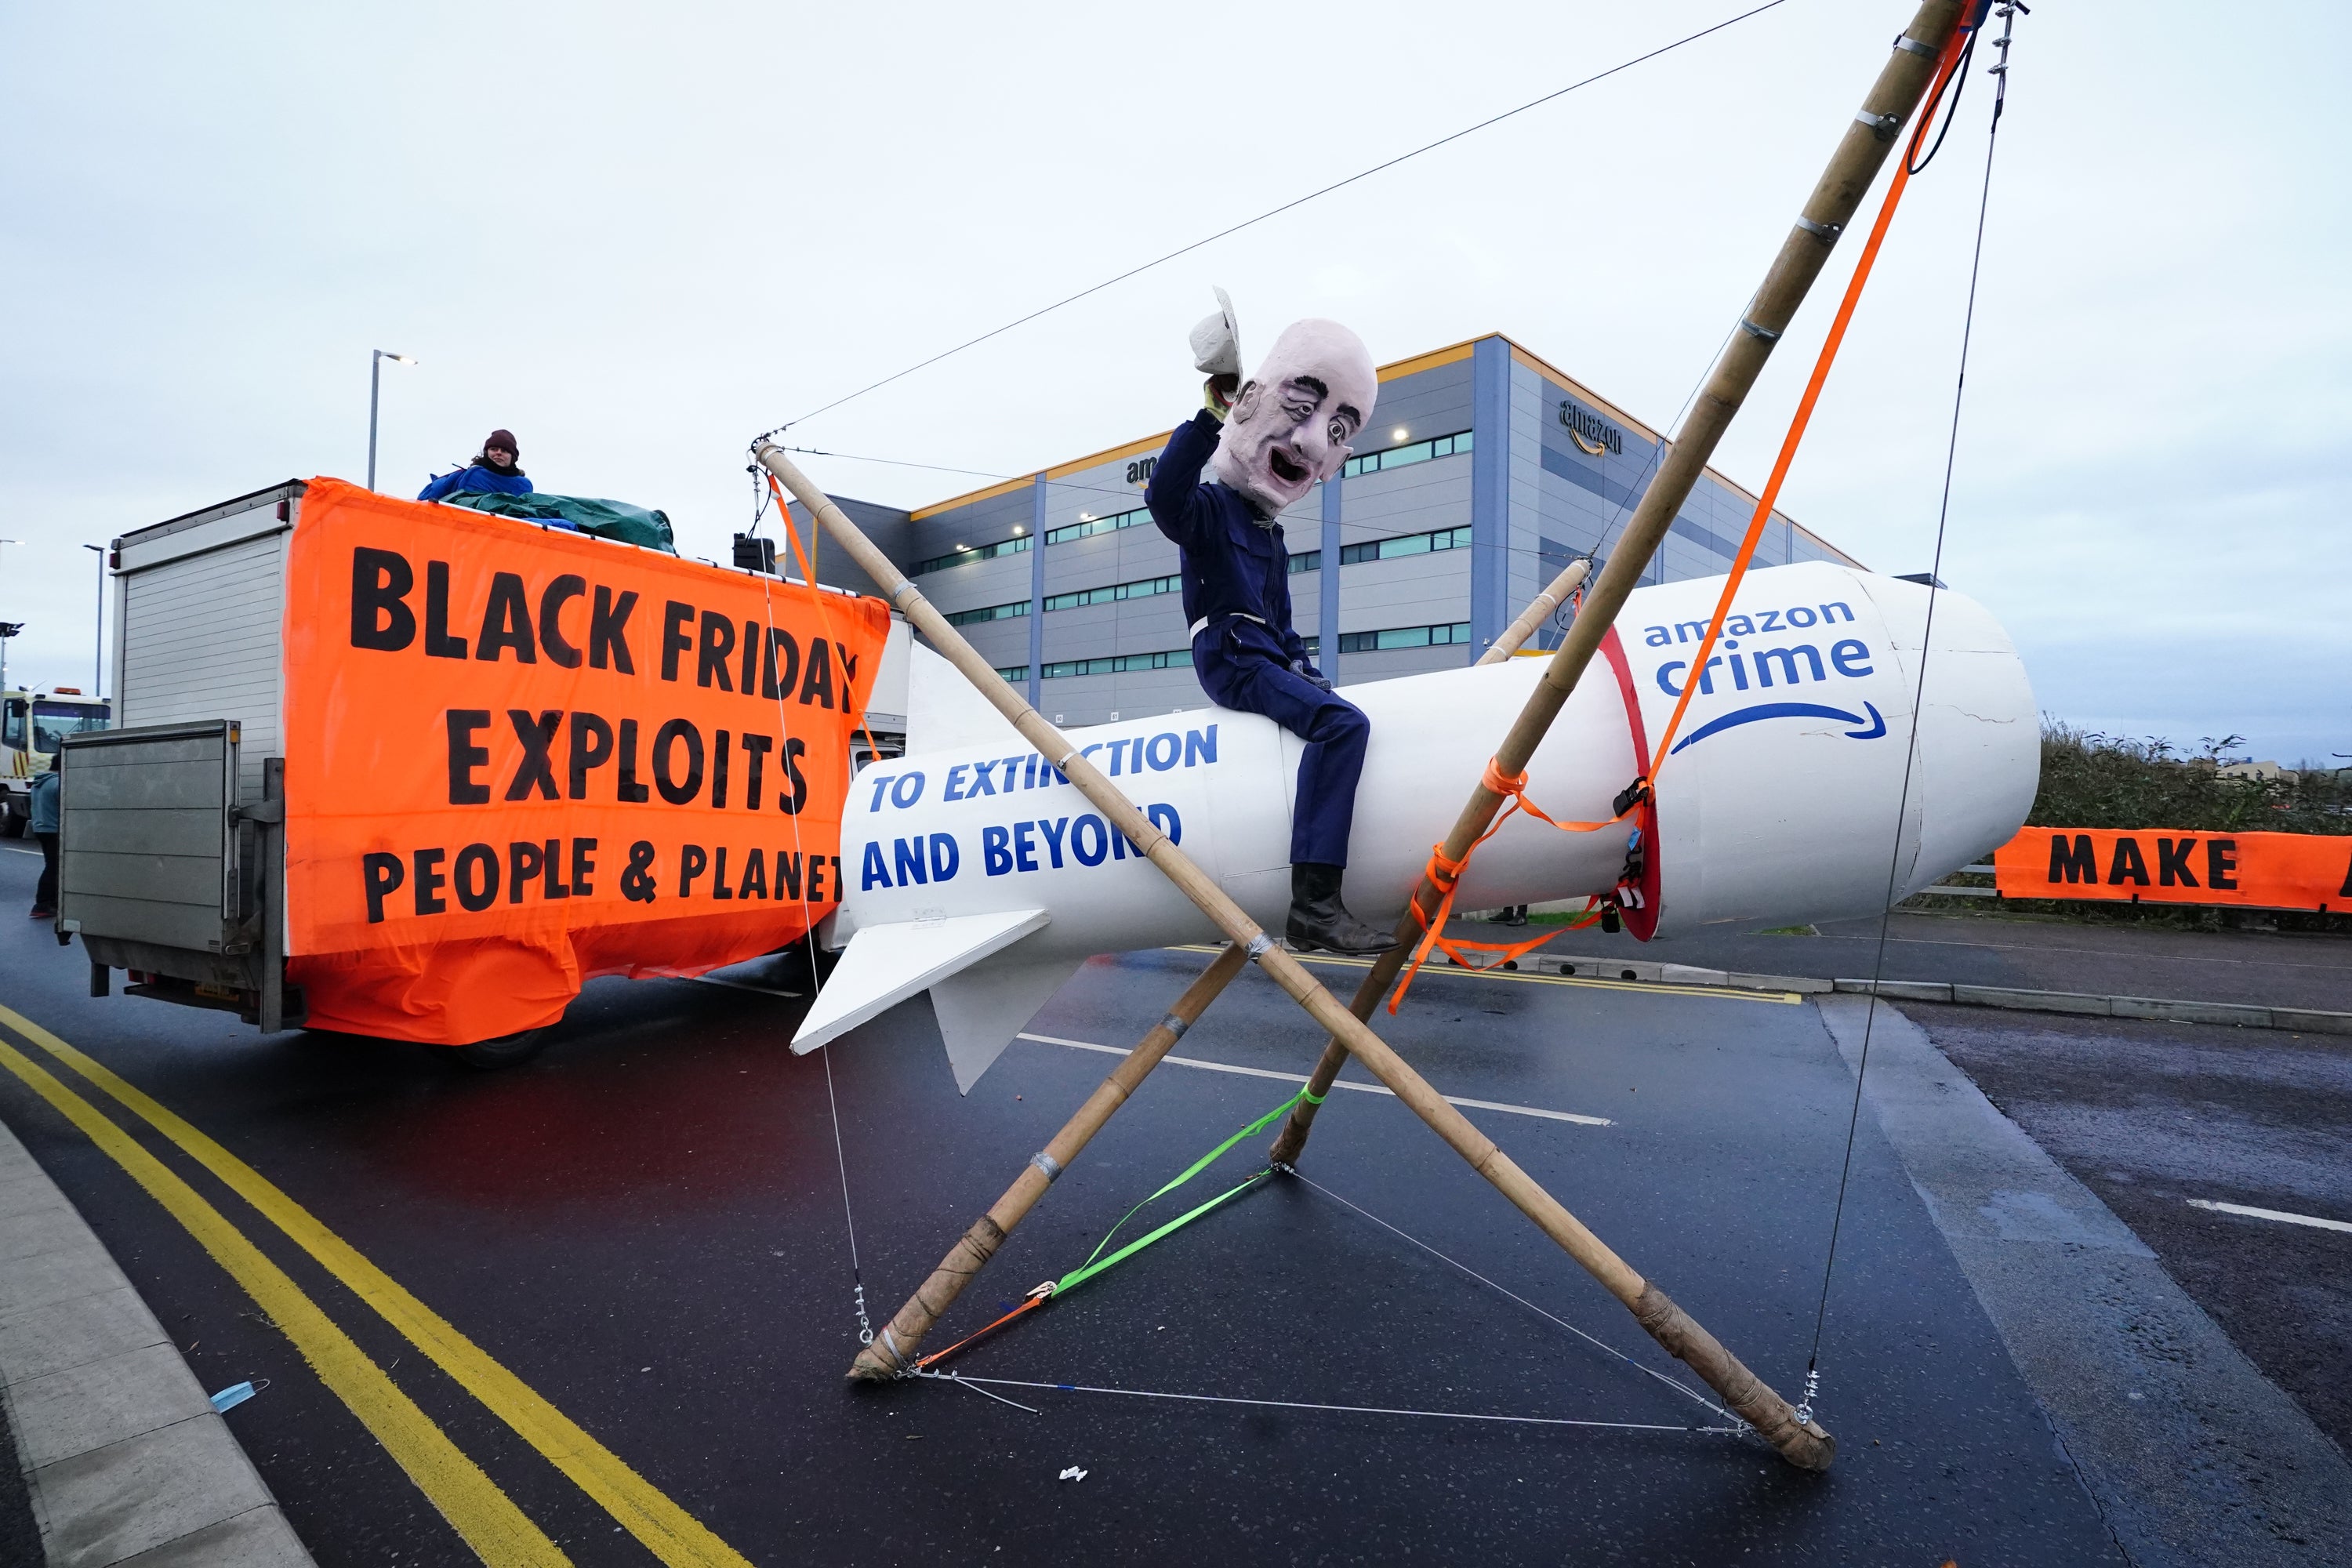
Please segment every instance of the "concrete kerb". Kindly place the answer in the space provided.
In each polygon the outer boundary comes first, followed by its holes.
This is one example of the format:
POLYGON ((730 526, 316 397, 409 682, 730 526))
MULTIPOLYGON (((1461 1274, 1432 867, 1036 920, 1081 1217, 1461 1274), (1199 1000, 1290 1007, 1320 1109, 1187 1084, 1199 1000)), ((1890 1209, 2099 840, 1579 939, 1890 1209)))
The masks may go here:
MULTIPOLYGON (((1889 1000, 1939 1003, 2063 1014, 2279 1029, 2296 1032, 2352 1035, 2352 1013, 2188 1000, 2070 993, 1951 983, 1882 980, 1875 983, 1875 994, 1889 1000)), ((1818 994, 1834 993, 1866 994, 1874 990, 1873 981, 1857 978, 1828 979, 1728 972, 1676 963, 1567 955, 1528 960, 1528 972, 1584 978, 1818 994)))
POLYGON ((168 1561, 176 1567, 309 1568, 312 1560, 183 1357, 87 1223, 8 1129, 0 1125, 0 1387, 49 1568, 108 1568, 118 1563, 168 1561))

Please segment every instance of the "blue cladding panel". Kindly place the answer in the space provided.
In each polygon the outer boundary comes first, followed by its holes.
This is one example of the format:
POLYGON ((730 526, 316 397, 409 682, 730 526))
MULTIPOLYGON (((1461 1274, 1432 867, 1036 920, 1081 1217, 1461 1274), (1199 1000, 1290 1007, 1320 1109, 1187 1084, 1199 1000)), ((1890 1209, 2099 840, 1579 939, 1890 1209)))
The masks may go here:
POLYGON ((1048 511, 1046 475, 1041 471, 1035 475, 1033 489, 1033 511, 1029 535, 1038 544, 1028 552, 1031 560, 1029 624, 1026 698, 1033 706, 1039 702, 1044 658, 1044 615, 1045 549, 1044 543, 1048 511))
POLYGON ((1343 546, 1341 526, 1344 480, 1336 475, 1322 485, 1320 548, 1323 565, 1318 572, 1318 633, 1322 647, 1317 663, 1327 678, 1337 683, 1339 662, 1338 630, 1340 625, 1340 584, 1343 574, 1339 569, 1343 546))
POLYGON ((1469 614, 1472 656, 1490 646, 1507 626, 1510 612, 1507 606, 1509 534, 1508 492, 1510 346, 1505 339, 1492 335, 1475 343, 1472 357, 1473 391, 1472 521, 1474 538, 1469 614))

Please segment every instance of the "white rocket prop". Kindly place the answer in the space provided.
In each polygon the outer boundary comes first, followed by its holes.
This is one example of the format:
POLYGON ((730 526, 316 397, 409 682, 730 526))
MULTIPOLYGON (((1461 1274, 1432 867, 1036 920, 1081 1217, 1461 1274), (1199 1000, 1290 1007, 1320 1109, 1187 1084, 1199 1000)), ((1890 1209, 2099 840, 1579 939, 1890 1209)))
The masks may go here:
MULTIPOLYGON (((1722 920, 1798 921, 1873 913, 1885 906, 1891 854, 1899 900, 2005 842, 2021 824, 2037 788, 2039 733, 2034 699, 2012 644, 1981 605, 1948 590, 1936 594, 1922 719, 1912 713, 1930 595, 1925 586, 1820 563, 1751 572, 1657 784, 1660 934, 1722 920), (1919 740, 1898 842, 1895 824, 1914 728, 1919 740)), ((915 650, 909 740, 920 752, 868 768, 853 784, 842 837, 846 892, 832 940, 847 947, 793 1041, 806 1053, 927 989, 960 1087, 965 1092, 1083 960, 1100 953, 1217 939, 1207 919, 1130 847, 938 656, 915 650)), ((1290 898, 1290 805, 1301 742, 1262 717, 1207 707, 1071 731, 1071 739, 1256 921, 1278 931, 1290 898)), ((1373 726, 1357 805, 1344 897, 1366 921, 1391 925, 1544 666, 1529 658, 1348 687, 1373 726)), ((1528 796, 1559 820, 1601 821, 1639 768, 1620 682, 1598 658, 1530 763, 1528 796)), ((1627 828, 1572 834, 1517 815, 1471 861, 1455 906, 1466 910, 1608 893, 1624 866, 1627 828)), ((1719 576, 1634 591, 1616 624, 1648 737, 1662 735, 1723 582, 1719 576)))

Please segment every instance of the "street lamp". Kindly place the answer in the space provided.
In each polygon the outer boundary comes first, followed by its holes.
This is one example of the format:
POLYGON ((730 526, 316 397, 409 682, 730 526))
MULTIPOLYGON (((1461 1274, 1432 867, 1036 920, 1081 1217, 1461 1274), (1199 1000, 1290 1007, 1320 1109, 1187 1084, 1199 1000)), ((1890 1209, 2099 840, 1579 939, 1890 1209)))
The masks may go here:
POLYGON ((371 368, 371 404, 367 475, 367 488, 373 491, 375 485, 378 414, 380 405, 380 368, 382 362, 388 359, 398 364, 413 366, 419 363, 414 357, 378 349, 373 351, 371 368))
POLYGON ((82 547, 98 553, 98 567, 96 630, 94 634, 94 658, 93 694, 100 699, 103 699, 103 629, 106 579, 107 552, 102 546, 85 543, 82 547))

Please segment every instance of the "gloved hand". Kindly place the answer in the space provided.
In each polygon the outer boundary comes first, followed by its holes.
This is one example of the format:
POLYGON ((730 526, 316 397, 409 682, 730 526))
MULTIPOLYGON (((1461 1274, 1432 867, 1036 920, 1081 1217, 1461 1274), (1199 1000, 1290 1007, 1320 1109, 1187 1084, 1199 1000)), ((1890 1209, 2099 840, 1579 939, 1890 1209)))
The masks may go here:
POLYGON ((1333 683, 1320 672, 1303 659, 1295 658, 1290 661, 1289 667, 1294 673, 1326 693, 1334 691, 1333 683))
POLYGON ((1197 369, 1209 378, 1204 388, 1204 405, 1221 422, 1230 411, 1240 383, 1241 365, 1237 323, 1230 298, 1221 287, 1213 290, 1221 307, 1218 312, 1202 320, 1191 331, 1190 342, 1197 369))

